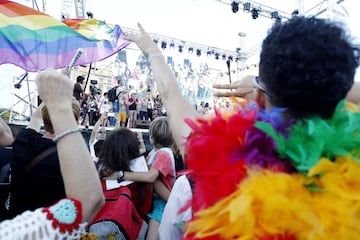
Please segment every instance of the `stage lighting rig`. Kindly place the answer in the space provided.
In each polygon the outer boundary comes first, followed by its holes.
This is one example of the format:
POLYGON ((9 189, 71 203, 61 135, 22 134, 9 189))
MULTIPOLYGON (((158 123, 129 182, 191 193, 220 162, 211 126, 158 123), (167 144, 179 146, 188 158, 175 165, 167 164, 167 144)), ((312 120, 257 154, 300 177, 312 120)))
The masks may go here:
POLYGON ((235 1, 234 0, 231 4, 232 11, 233 13, 237 13, 239 9, 239 3, 235 1))
POLYGON ((254 8, 251 10, 252 17, 253 19, 257 19, 259 15, 259 11, 261 10, 254 8))

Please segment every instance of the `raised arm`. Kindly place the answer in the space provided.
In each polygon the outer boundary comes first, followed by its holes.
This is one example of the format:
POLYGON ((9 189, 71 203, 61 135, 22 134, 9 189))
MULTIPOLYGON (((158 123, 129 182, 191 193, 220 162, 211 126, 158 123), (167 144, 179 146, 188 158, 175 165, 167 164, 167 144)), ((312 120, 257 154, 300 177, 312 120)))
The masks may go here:
POLYGON ((99 128, 100 127, 103 120, 103 118, 101 115, 100 117, 96 123, 95 124, 91 132, 91 134, 89 140, 89 144, 91 144, 95 141, 97 132, 99 128))
POLYGON ((43 122, 41 114, 41 111, 44 105, 44 102, 42 102, 35 111, 32 115, 29 123, 26 128, 29 128, 34 130, 38 132, 40 131, 41 126, 43 122))
POLYGON ((1 118, 0 119, 0 146, 6 146, 11 145, 11 144, 14 140, 14 138, 12 132, 10 128, 5 121, 1 118))
POLYGON ((50 115, 56 138, 60 136, 57 141, 57 149, 60 162, 61 171, 63 178, 67 197, 74 198, 80 201, 82 205, 83 215, 83 221, 88 221, 101 208, 104 203, 104 199, 102 189, 95 166, 92 161, 84 140, 81 134, 78 130, 78 125, 73 114, 71 104, 73 85, 69 78, 61 74, 54 70, 50 69, 38 74, 36 81, 38 92, 48 109, 50 115))
POLYGON ((174 74, 167 64, 160 50, 140 24, 137 24, 140 30, 140 34, 128 34, 124 37, 128 40, 135 42, 137 45, 149 59, 156 84, 163 103, 166 109, 170 124, 172 133, 175 140, 179 147, 182 154, 184 153, 183 144, 186 137, 190 134, 191 130, 184 121, 185 118, 189 118, 194 119, 200 116, 193 107, 182 95, 174 74))

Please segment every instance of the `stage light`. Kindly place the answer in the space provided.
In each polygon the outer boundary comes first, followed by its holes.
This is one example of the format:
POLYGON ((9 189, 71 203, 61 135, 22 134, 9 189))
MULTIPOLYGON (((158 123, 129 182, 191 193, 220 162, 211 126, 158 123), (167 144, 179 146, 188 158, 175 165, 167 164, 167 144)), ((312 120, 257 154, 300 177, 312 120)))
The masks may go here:
POLYGON ((213 54, 215 55, 215 59, 218 60, 219 58, 219 53, 217 53, 213 54))
POLYGON ((251 11, 252 17, 253 19, 257 19, 259 15, 259 10, 255 8, 254 7, 251 11))
POLYGON ((174 42, 171 42, 170 44, 170 48, 173 49, 175 46, 174 42))
POLYGON ((226 55, 224 53, 222 56, 222 60, 226 60, 226 55))
POLYGON ((193 47, 189 47, 188 49, 188 53, 193 53, 193 47))
POLYGON ((274 11, 272 12, 271 13, 271 19, 277 19, 275 20, 280 19, 280 17, 278 11, 274 11))
POLYGON ((196 55, 200 57, 201 55, 201 50, 199 49, 196 50, 196 55))
POLYGON ((207 54, 208 57, 212 55, 212 51, 210 49, 209 51, 208 49, 207 54))
POLYGON ((248 13, 249 12, 250 12, 251 7, 251 3, 249 2, 247 2, 243 4, 243 11, 248 13))
POLYGON ((157 45, 158 44, 158 40, 157 39, 153 39, 154 43, 157 45))
POLYGON ((300 14, 299 13, 298 9, 295 9, 291 14, 292 16, 296 16, 300 14))
POLYGON ((181 54, 183 51, 183 46, 181 45, 178 46, 178 50, 181 54))
POLYGON ((231 56, 229 56, 228 59, 229 61, 233 61, 233 57, 231 56))
POLYGON ((88 11, 86 13, 89 19, 92 19, 94 16, 92 12, 88 11))
POLYGON ((164 41, 162 41, 161 46, 162 49, 166 49, 167 45, 168 44, 164 41))
POLYGON ((234 0, 231 4, 232 11, 233 13, 237 13, 239 9, 239 3, 235 1, 234 0))

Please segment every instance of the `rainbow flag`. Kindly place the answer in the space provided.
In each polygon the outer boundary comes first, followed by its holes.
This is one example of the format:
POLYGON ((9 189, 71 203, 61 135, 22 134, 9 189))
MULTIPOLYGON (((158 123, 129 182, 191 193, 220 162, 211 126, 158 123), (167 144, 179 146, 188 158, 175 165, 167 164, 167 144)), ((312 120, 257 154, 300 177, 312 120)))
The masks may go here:
POLYGON ((118 25, 111 27, 103 22, 93 19, 73 19, 62 22, 48 15, 12 1, 0 0, 0 64, 10 63, 18 66, 29 72, 36 72, 50 67, 55 69, 64 68, 67 66, 79 48, 84 49, 75 65, 81 65, 99 61, 104 59, 114 54, 127 46, 129 42, 123 39, 123 33, 121 29, 118 25))

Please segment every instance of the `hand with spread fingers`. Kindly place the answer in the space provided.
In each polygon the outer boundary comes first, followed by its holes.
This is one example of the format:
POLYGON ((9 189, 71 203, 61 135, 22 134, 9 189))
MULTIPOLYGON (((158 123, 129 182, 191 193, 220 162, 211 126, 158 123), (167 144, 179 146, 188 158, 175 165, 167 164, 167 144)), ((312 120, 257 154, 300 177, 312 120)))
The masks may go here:
POLYGON ((138 27, 140 31, 140 33, 129 33, 124 36, 124 39, 134 42, 141 50, 145 55, 149 56, 153 54, 161 53, 160 49, 157 46, 154 42, 153 40, 143 28, 141 24, 139 23, 138 22, 138 27))
POLYGON ((213 85, 213 89, 217 89, 218 90, 213 90, 213 95, 216 97, 232 97, 232 96, 244 98, 249 100, 254 98, 253 97, 253 93, 254 89, 253 82, 253 78, 256 76, 248 75, 241 79, 229 84, 215 84, 213 85))
POLYGON ((127 33, 124 38, 135 43, 148 58, 152 72, 153 79, 156 80, 157 90, 169 117, 169 121, 172 129, 171 130, 174 138, 182 153, 184 152, 184 143, 187 136, 191 133, 191 129, 184 121, 184 119, 191 119, 195 120, 199 117, 199 113, 194 108, 192 104, 188 100, 183 97, 177 82, 176 76, 165 60, 161 50, 154 42, 153 40, 145 30, 140 23, 138 23, 139 33, 127 33))

